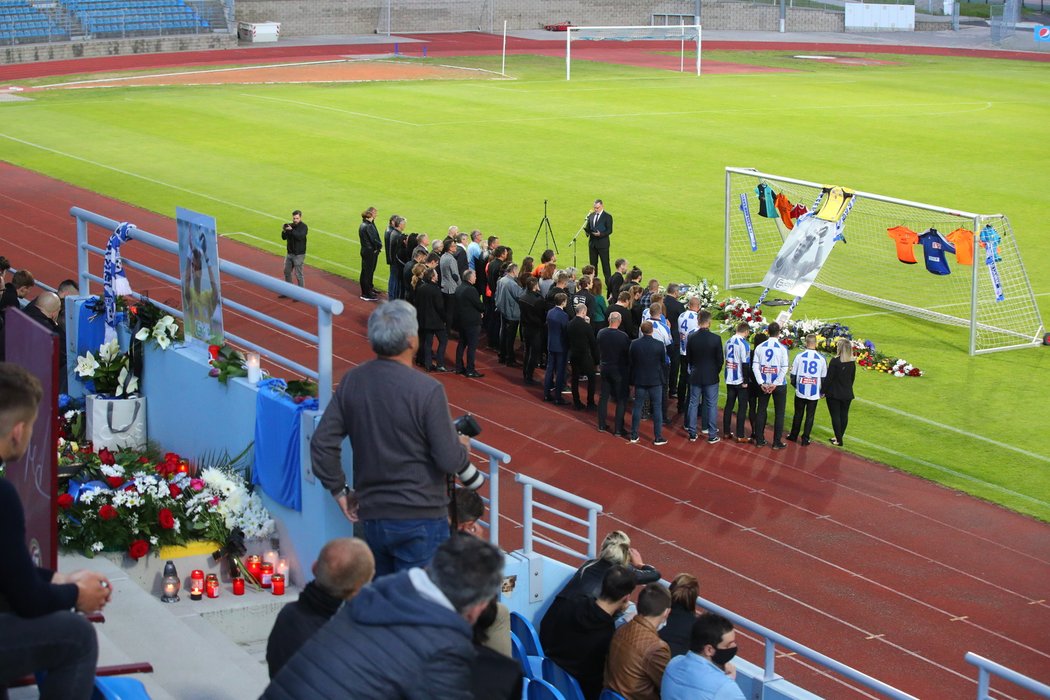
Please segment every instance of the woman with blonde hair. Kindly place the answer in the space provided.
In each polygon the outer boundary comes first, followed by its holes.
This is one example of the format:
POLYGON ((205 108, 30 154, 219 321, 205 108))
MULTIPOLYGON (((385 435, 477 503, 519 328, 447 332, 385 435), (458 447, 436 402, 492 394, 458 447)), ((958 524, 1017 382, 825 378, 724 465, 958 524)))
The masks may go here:
POLYGON ((645 564, 638 550, 632 547, 630 539, 625 532, 617 530, 609 533, 602 542, 598 558, 589 561, 582 565, 558 595, 558 597, 570 598, 585 596, 594 599, 598 598, 605 575, 613 566, 622 565, 632 571, 635 575, 637 585, 643 585, 660 580, 660 573, 654 568, 645 564))
POLYGON ((854 397, 853 386, 856 374, 856 365, 850 340, 840 338, 836 344, 837 355, 829 362, 827 375, 823 383, 824 394, 831 419, 834 435, 829 441, 836 446, 842 446, 848 420, 850 404, 854 397))
POLYGON ((671 595, 671 610, 665 625, 657 634, 669 645, 672 657, 686 654, 690 649, 691 630, 697 615, 696 608, 696 600, 699 594, 699 583, 696 577, 687 573, 679 573, 672 581, 669 588, 671 595))

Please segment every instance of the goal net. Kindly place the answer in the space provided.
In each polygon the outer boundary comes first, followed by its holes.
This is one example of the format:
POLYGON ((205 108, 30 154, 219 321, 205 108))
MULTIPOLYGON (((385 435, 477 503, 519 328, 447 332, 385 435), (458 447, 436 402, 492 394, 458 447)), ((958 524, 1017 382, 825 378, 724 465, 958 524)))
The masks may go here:
MULTIPOLYGON (((935 322, 967 327, 971 355, 1040 344, 1043 322, 1008 218, 1001 214, 977 214, 858 191, 841 232, 845 240, 837 242, 814 281, 814 286, 834 295, 935 322)), ((787 228, 778 211, 769 212, 757 193, 786 196, 791 208, 801 205, 813 209, 826 185, 739 168, 726 168, 725 199, 725 289, 761 286, 785 239, 787 228)))
POLYGON ((572 57, 575 51, 577 59, 591 57, 602 42, 610 41, 621 42, 632 42, 634 47, 656 52, 666 52, 669 56, 677 55, 677 68, 682 72, 693 72, 697 75, 701 75, 701 25, 688 25, 640 26, 568 26, 566 33, 566 80, 571 80, 572 57))

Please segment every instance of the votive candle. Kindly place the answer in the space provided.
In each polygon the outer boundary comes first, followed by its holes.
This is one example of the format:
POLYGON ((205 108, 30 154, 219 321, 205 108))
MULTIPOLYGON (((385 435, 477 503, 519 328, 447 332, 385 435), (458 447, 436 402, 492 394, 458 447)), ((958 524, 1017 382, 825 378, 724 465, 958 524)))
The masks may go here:
POLYGON ((237 596, 245 595, 245 580, 241 577, 237 577, 232 580, 232 584, 233 594, 237 596))
POLYGON ((281 574, 273 574, 271 579, 272 589, 272 594, 276 596, 283 596, 285 592, 285 576, 281 574))
POLYGON ((272 583, 272 577, 274 573, 274 565, 268 561, 261 564, 261 572, 260 583, 263 588, 270 588, 272 583))

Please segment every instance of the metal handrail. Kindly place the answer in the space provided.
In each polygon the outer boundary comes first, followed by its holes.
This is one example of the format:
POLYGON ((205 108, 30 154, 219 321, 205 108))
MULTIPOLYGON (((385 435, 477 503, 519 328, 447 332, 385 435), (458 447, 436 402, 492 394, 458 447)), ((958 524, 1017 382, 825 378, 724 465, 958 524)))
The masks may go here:
MULTIPOLYGON (((331 398, 333 388, 332 373, 332 335, 333 317, 343 312, 343 302, 269 276, 230 261, 219 259, 219 271, 316 308, 318 316, 318 331, 314 334, 274 319, 269 315, 235 301, 222 299, 222 307, 234 310, 275 329, 279 329, 303 340, 317 345, 317 370, 312 369, 261 345, 226 331, 224 336, 241 347, 256 352, 283 367, 317 380, 320 409, 324 410, 331 398)), ((102 283, 102 278, 89 272, 89 253, 104 254, 104 249, 88 244, 88 225, 93 224, 111 232, 121 223, 108 217, 77 207, 72 207, 69 212, 77 221, 77 256, 80 293, 89 296, 91 281, 102 283)), ((178 256, 178 244, 137 227, 131 230, 129 238, 157 249, 178 256)), ((125 258, 123 262, 127 267, 138 270, 171 284, 180 285, 180 280, 159 270, 125 258)), ((181 311, 149 299, 151 303, 180 319, 184 316, 181 311)), ((132 293, 135 298, 142 299, 143 295, 132 293)))
POLYGON ((533 478, 518 473, 514 479, 523 486, 524 498, 523 515, 524 521, 523 525, 524 533, 523 551, 527 554, 532 553, 534 541, 574 557, 582 559, 594 559, 597 554, 597 516, 603 510, 601 505, 533 478), (584 521, 566 512, 545 504, 536 503, 533 498, 533 490, 564 500, 573 505, 588 510, 586 523, 588 528, 586 539, 534 517, 534 511, 537 507, 576 522, 583 523, 584 521), (537 525, 587 543, 587 554, 578 552, 546 538, 534 534, 533 529, 537 525))
POLYGON ((488 470, 486 477, 489 484, 489 522, 481 521, 482 525, 487 527, 489 531, 489 541, 495 545, 499 546, 499 514, 500 510, 499 495, 499 471, 501 463, 506 464, 511 462, 511 456, 476 439, 470 438, 470 444, 471 448, 485 455, 488 459, 488 470))
POLYGON ((1050 698, 1050 686, 1033 679, 972 652, 966 652, 965 661, 978 667, 978 683, 977 700, 991 700, 990 689, 990 675, 994 675, 1009 681, 1025 690, 1036 694, 1044 698, 1050 698))

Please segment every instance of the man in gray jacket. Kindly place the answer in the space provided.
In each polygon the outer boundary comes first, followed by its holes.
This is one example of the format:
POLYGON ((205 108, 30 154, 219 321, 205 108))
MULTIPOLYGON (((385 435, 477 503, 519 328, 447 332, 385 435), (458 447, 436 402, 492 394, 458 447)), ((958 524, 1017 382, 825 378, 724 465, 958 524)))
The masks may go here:
POLYGON ((374 553, 377 576, 428 564, 439 544, 448 538, 446 477, 457 473, 467 486, 477 487, 471 477, 479 479, 468 458, 469 437, 458 436, 451 419, 443 384, 414 369, 412 361, 419 344, 416 311, 409 303, 399 300, 380 304, 368 319, 368 338, 377 358, 345 373, 311 440, 311 454, 314 472, 352 522, 363 521, 364 538, 374 553), (348 437, 353 451, 353 488, 346 484, 340 458, 342 438, 348 437))

